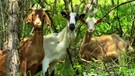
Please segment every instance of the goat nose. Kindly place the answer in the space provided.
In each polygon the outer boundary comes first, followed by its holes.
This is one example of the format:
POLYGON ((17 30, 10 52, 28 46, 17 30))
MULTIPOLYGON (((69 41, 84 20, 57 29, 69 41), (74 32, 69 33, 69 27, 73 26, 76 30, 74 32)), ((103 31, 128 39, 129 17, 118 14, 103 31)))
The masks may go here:
POLYGON ((72 32, 75 28, 75 25, 72 23, 72 25, 71 23, 69 27, 70 29, 72 32))
POLYGON ((35 24, 37 25, 41 25, 41 22, 40 21, 36 21, 35 24))
POLYGON ((95 30, 93 29, 88 29, 89 32, 93 32, 95 30))
POLYGON ((36 24, 40 24, 40 22, 38 21, 36 21, 36 24))

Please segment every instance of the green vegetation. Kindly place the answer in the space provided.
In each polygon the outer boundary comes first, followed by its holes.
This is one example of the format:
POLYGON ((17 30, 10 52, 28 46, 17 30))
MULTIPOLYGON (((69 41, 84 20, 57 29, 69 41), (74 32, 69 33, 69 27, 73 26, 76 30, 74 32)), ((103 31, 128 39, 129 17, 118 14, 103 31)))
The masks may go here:
MULTIPOLYGON (((135 76, 135 66, 134 59, 135 55, 134 54, 130 55, 127 54, 121 58, 123 58, 123 61, 121 65, 117 65, 116 63, 108 63, 100 62, 96 60, 93 62, 91 62, 87 63, 80 60, 79 49, 80 44, 84 35, 86 31, 86 26, 79 21, 78 24, 79 27, 76 32, 77 32, 77 37, 75 41, 71 43, 70 48, 71 49, 69 49, 72 55, 73 67, 72 64, 71 65, 70 60, 67 55, 63 58, 61 62, 57 63, 55 66, 55 75, 58 76, 111 76, 135 76)), ((133 46, 135 49, 135 22, 133 24, 133 22, 135 19, 135 2, 131 2, 126 4, 125 4, 111 11, 103 20, 104 21, 99 24, 98 24, 94 33, 94 36, 107 35, 114 33, 120 34, 119 35, 123 38, 129 40, 130 42, 133 46)), ((31 37, 30 33, 32 28, 31 24, 27 24, 25 23, 25 19, 29 12, 31 11, 28 9, 32 7, 32 4, 39 4, 43 5, 46 9, 50 10, 52 12, 48 12, 48 13, 52 19, 53 22, 51 28, 47 28, 46 25, 44 29, 44 34, 48 34, 58 31, 58 32, 62 30, 66 25, 66 20, 62 17, 60 12, 64 10, 65 10, 65 5, 63 1, 64 0, 57 0, 56 7, 55 5, 54 0, 47 0, 44 2, 45 0, 30 0, 29 2, 26 0, 19 2, 20 6, 20 18, 21 16, 20 25, 20 33, 21 38, 27 37, 31 37), (53 29, 56 28, 56 30, 53 29), (47 5, 46 3, 47 1, 47 5)), ((117 5, 130 0, 98 0, 98 7, 97 11, 94 15, 89 13, 85 19, 89 16, 90 17, 94 17, 98 19, 103 17, 110 9, 117 5)), ((79 14, 81 14, 84 7, 89 0, 84 0, 85 1, 84 2, 81 6, 79 12, 79 14)), ((84 1, 82 0, 71 0, 73 1, 73 7, 74 7, 82 1, 84 1)), ((8 23, 6 14, 4 16, 5 22, 5 26, 7 26, 6 23, 8 23)), ((35 75, 36 76, 42 76, 42 72, 40 72, 35 75)), ((4 42, 7 38, 7 35, 4 33, 4 42)), ((2 23, 0 21, 0 27, 2 27, 2 23)), ((0 39, 2 35, 1 34, 2 32, 0 32, 0 39)), ((4 28, 7 29, 7 27, 4 28)))

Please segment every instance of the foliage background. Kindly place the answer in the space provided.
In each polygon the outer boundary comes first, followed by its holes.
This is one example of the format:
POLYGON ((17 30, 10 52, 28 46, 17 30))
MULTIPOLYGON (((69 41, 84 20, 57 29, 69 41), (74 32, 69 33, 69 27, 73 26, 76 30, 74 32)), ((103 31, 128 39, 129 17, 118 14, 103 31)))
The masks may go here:
MULTIPOLYGON (((31 32, 32 27, 31 24, 27 24, 26 25, 25 20, 27 16, 31 11, 30 8, 35 4, 39 4, 43 7, 49 10, 48 14, 50 17, 52 22, 52 26, 49 28, 45 27, 44 30, 44 34, 49 34, 55 32, 60 32, 66 25, 66 20, 62 17, 60 13, 64 10, 68 10, 69 11, 68 7, 64 7, 67 5, 63 2, 65 1, 69 1, 67 2, 72 3, 73 8, 75 9, 76 5, 81 4, 79 3, 83 2, 79 9, 79 14, 84 13, 84 11, 83 11, 85 7, 89 2, 89 5, 92 1, 96 1, 99 3, 93 7, 95 7, 97 8, 93 10, 88 12, 85 18, 85 19, 88 17, 94 17, 98 19, 103 17, 110 9, 117 5, 129 0, 81 0, 23 0, 19 0, 19 5, 20 9, 19 14, 20 26, 20 33, 19 31, 20 37, 20 41, 25 37, 30 37, 32 36, 30 32, 31 32)), ((123 66, 119 66, 115 64, 109 64, 112 66, 107 66, 106 68, 106 63, 100 63, 97 61, 89 63, 82 62, 79 57, 79 46, 82 39, 86 31, 86 29, 85 25, 80 22, 78 22, 78 25, 79 27, 76 32, 77 33, 77 37, 75 41, 70 44, 69 50, 70 50, 73 63, 73 67, 72 64, 70 63, 70 59, 69 59, 67 54, 61 63, 57 63, 55 68, 56 72, 55 71, 56 76, 104 76, 112 75, 119 76, 134 76, 135 74, 135 68, 134 59, 134 55, 127 55, 123 63, 123 66)), ((135 1, 123 5, 111 11, 103 20, 100 24, 98 24, 94 33, 94 36, 107 35, 114 33, 116 33, 120 35, 123 38, 130 41, 131 45, 135 48, 135 1)), ((8 28, 8 16, 7 12, 8 8, 8 0, 0 0, 0 45, 0 49, 4 49, 5 46, 3 45, 7 40, 8 36, 7 32, 8 28)), ((42 76, 42 72, 38 72, 36 76, 42 76)))

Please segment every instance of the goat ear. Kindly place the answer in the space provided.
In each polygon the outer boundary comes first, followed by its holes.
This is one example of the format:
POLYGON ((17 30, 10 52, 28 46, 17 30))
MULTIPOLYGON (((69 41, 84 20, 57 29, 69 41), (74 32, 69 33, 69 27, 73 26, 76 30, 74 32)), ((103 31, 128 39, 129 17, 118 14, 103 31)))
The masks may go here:
POLYGON ((101 18, 97 20, 96 19, 95 25, 102 22, 102 18, 101 18))
POLYGON ((82 18, 81 17, 80 21, 85 24, 86 24, 85 20, 82 18))
POLYGON ((67 14, 67 13, 62 11, 62 13, 61 11, 62 16, 66 18, 67 14))
POLYGON ((79 19, 81 19, 85 17, 85 14, 81 14, 79 17, 79 19))
POLYGON ((32 13, 30 13, 26 19, 26 23, 31 23, 32 21, 32 13))
POLYGON ((45 20, 47 25, 51 25, 51 21, 48 15, 45 13, 45 20))

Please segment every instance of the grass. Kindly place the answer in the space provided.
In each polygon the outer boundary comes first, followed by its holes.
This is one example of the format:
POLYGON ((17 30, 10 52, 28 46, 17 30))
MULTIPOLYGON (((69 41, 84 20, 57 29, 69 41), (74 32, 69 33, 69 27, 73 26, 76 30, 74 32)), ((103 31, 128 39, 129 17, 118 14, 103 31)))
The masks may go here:
MULTIPOLYGON (((111 76, 109 75, 114 76, 135 76, 135 69, 134 58, 135 56, 133 55, 127 55, 120 57, 123 59, 120 65, 117 64, 112 62, 113 63, 105 63, 97 61, 89 63, 87 63, 80 61, 80 59, 75 57, 71 58, 73 59, 73 63, 74 65, 73 68, 68 58, 64 58, 66 59, 62 62, 56 64, 55 67, 55 76, 111 76)), ((103 0, 105 1, 99 0, 98 4, 102 6, 106 6, 106 7, 102 9, 106 10, 105 9, 109 10, 112 6, 111 5, 111 0, 103 0)), ((58 0, 58 5, 56 6, 60 7, 56 9, 58 10, 62 7, 64 7, 63 4, 64 4, 63 0, 58 0)), ((34 76, 42 76, 42 71, 38 73, 34 76)), ((73 0, 74 5, 75 4, 79 3, 79 0, 73 0)), ((123 2, 128 1, 126 0, 119 0, 119 4, 123 2)), ((53 4, 53 0, 49 0, 46 2, 53 4)), ((109 31, 112 28, 109 24, 108 27, 106 26, 109 31)), ((115 3, 114 4, 116 5, 118 0, 114 0, 115 3)), ((101 10, 101 14, 98 10, 99 15, 103 15, 101 10)), ((115 14, 111 14, 113 20, 114 15, 115 14)), ((78 49, 78 47, 74 47, 74 46, 75 45, 71 46, 78 49)), ((57 14, 55 19, 58 19, 57 14)), ((99 30, 101 30, 102 31, 100 27, 99 30)), ((124 12, 123 10, 122 14, 124 12)), ((104 27, 103 30, 105 30, 104 27)), ((78 51, 80 50, 75 50, 78 51)), ((127 29, 126 27, 125 29, 127 29)), ((101 31, 100 33, 102 33, 101 31)), ((79 55, 78 53, 77 55, 79 55)))
MULTIPOLYGON (((66 57, 64 61, 63 59, 63 61, 56 64, 55 67, 55 76, 135 76, 135 71, 134 56, 128 55, 124 56, 123 57, 123 64, 119 65, 118 64, 113 62, 109 63, 99 62, 98 60, 94 62, 88 62, 90 63, 83 62, 78 59, 71 58, 74 60, 73 63, 74 67, 73 65, 73 68, 68 58, 66 57)), ((42 76, 42 71, 38 73, 34 76, 42 76)))

